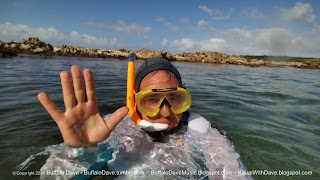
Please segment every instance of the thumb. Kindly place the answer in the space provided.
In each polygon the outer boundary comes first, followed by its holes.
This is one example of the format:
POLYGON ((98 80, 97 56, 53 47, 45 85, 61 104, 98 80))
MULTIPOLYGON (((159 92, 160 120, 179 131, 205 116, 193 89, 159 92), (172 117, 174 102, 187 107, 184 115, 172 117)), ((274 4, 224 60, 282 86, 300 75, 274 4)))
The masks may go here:
POLYGON ((111 132, 116 126, 127 114, 129 110, 125 105, 124 107, 122 107, 116 110, 112 115, 106 122, 105 120, 106 125, 111 132))

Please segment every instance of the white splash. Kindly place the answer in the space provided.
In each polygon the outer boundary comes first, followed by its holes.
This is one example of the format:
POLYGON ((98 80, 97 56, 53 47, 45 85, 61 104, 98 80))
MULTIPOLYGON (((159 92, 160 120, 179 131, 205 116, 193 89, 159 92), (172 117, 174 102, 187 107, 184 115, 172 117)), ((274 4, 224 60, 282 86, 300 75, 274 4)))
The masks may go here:
MULTIPOLYGON (((187 132, 187 127, 182 128, 176 132, 167 136, 165 142, 160 143, 154 142, 148 134, 137 126, 127 115, 115 129, 109 138, 99 144, 99 147, 89 150, 80 149, 65 147, 63 144, 50 146, 42 153, 51 154, 41 169, 44 172, 48 171, 53 172, 86 172, 94 163, 108 161, 107 166, 108 171, 126 172, 128 174, 116 176, 116 179, 198 179, 253 179, 249 176, 237 173, 240 171, 246 171, 240 160, 239 154, 235 152, 234 147, 226 137, 222 135, 215 129, 211 128, 205 136, 196 138, 196 134, 191 134, 187 132), (109 160, 105 155, 101 155, 103 151, 114 150, 109 155, 109 160)), ((71 179, 75 174, 63 175, 59 174, 50 175, 42 174, 41 179, 71 179)), ((109 115, 104 118, 108 119, 109 115)))

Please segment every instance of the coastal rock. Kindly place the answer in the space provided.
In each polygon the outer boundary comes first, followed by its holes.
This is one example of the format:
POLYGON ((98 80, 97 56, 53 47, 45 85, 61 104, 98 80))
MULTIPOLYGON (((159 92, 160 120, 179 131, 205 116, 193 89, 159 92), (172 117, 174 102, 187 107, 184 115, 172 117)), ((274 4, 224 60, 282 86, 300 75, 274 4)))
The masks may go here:
POLYGON ((19 48, 19 44, 14 43, 10 45, 10 48, 13 49, 18 49, 19 48))
POLYGON ((144 49, 144 48, 136 52, 136 55, 138 59, 146 60, 147 59, 155 57, 161 57, 166 58, 167 52, 163 51, 154 50, 144 49))
POLYGON ((129 51, 122 49, 118 50, 113 50, 109 52, 109 56, 110 56, 116 59, 128 59, 129 55, 129 51))
POLYGON ((129 56, 129 51, 128 51, 124 49, 115 50, 101 49, 93 49, 82 47, 76 46, 58 45, 59 46, 55 46, 53 49, 54 54, 58 56, 65 56, 84 57, 89 57, 104 58, 123 59, 127 59, 129 56))
POLYGON ((18 56, 16 55, 18 54, 13 51, 9 49, 0 49, 0 57, 3 58, 15 56, 18 56))
POLYGON ((265 62, 262 60, 252 59, 249 61, 249 65, 252 67, 257 67, 265 65, 265 62))
MULTIPOLYGON (((295 62, 283 61, 275 59, 276 60, 266 60, 256 59, 240 56, 234 56, 224 53, 204 51, 200 51, 192 53, 190 52, 185 52, 177 54, 170 53, 162 50, 151 50, 143 48, 135 52, 138 59, 144 60, 155 57, 161 57, 169 60, 170 61, 183 61, 187 62, 210 63, 223 64, 242 65, 254 67, 266 66, 267 67, 292 67, 308 69, 320 69, 320 62, 316 60, 308 60, 304 62, 295 62)), ((18 43, 12 41, 5 43, 0 40, 0 57, 8 57, 16 55, 19 53, 26 54, 50 55, 63 56, 80 57, 122 59, 128 59, 129 55, 131 51, 124 49, 93 49, 84 47, 64 45, 60 45, 53 47, 51 45, 41 41, 37 37, 33 37, 18 43)))
POLYGON ((83 47, 75 46, 70 46, 66 45, 62 44, 64 45, 59 45, 54 47, 53 49, 54 55, 61 56, 78 57, 99 57, 97 52, 99 51, 96 49, 91 49, 83 47))
POLYGON ((265 66, 270 67, 282 67, 286 66, 286 62, 276 61, 265 61, 265 66))
POLYGON ((178 61, 198 62, 207 63, 230 64, 245 65, 247 65, 250 63, 244 58, 239 56, 231 56, 227 54, 223 53, 213 52, 203 51, 199 51, 201 52, 189 53, 181 53, 173 56, 178 61))
POLYGON ((310 69, 320 69, 320 62, 314 62, 308 61, 310 62, 305 61, 307 62, 303 62, 300 66, 299 68, 310 69))
POLYGON ((23 53, 36 54, 40 54, 52 52, 53 48, 51 45, 39 40, 39 38, 37 37, 33 37, 26 40, 24 38, 23 41, 21 44, 19 44, 20 51, 18 52, 23 53))
POLYGON ((41 41, 36 37, 32 37, 34 38, 30 38, 27 40, 23 40, 23 42, 19 43, 12 41, 5 43, 2 42, 1 48, 2 50, 3 51, 15 53, 34 54, 42 54, 51 53, 53 49, 53 48, 51 45, 41 41))
POLYGON ((302 68, 300 67, 304 64, 301 62, 287 62, 287 66, 293 67, 302 68))
POLYGON ((190 58, 177 55, 173 57, 175 58, 174 59, 177 61, 195 61, 195 59, 194 58, 190 58))
MULTIPOLYGON (((1 41, 0 42, 0 57, 3 58, 8 57, 17 56, 17 53, 13 50, 11 48, 11 43, 10 45, 1 41)), ((14 48, 16 48, 15 46, 14 48)))

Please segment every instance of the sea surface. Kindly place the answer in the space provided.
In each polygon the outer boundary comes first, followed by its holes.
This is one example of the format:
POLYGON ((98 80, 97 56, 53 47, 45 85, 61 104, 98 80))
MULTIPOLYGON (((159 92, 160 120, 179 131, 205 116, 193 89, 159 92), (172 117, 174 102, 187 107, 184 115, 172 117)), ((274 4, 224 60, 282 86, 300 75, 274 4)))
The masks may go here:
MULTIPOLYGON (((196 63, 173 62, 180 72, 187 88, 192 94, 193 105, 190 110, 200 114, 210 121, 215 128, 224 133, 233 144, 247 170, 252 172, 256 170, 264 172, 282 171, 309 171, 312 175, 289 176, 283 175, 253 175, 253 179, 320 179, 320 71, 300 69, 287 67, 283 68, 274 68, 260 67, 256 68, 232 65, 219 65, 196 63)), ((47 156, 36 157, 35 155, 51 145, 60 144, 63 140, 59 130, 55 123, 37 99, 37 93, 46 91, 63 111, 64 107, 59 72, 66 70, 70 72, 70 67, 75 64, 79 65, 82 69, 87 68, 91 69, 95 78, 100 114, 106 115, 111 113, 118 108, 125 105, 127 60, 52 57, 44 58, 37 57, 23 58, 15 57, 0 59, 0 177, 17 178, 10 175, 27 159, 31 160, 26 171, 38 171, 46 161, 47 156)), ((137 61, 137 66, 143 62, 137 61)))

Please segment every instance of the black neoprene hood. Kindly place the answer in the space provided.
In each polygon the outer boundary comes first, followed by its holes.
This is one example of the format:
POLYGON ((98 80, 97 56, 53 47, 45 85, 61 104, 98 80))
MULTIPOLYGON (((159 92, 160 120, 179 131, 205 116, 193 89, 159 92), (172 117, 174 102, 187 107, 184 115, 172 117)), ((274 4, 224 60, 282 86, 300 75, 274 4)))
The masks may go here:
POLYGON ((139 90, 141 82, 145 76, 154 71, 159 70, 166 70, 172 72, 177 77, 180 82, 181 85, 182 83, 181 76, 179 72, 176 68, 175 66, 174 66, 166 59, 158 57, 154 57, 156 58, 151 58, 147 60, 140 66, 136 72, 135 81, 135 88, 136 92, 139 92, 139 90))

